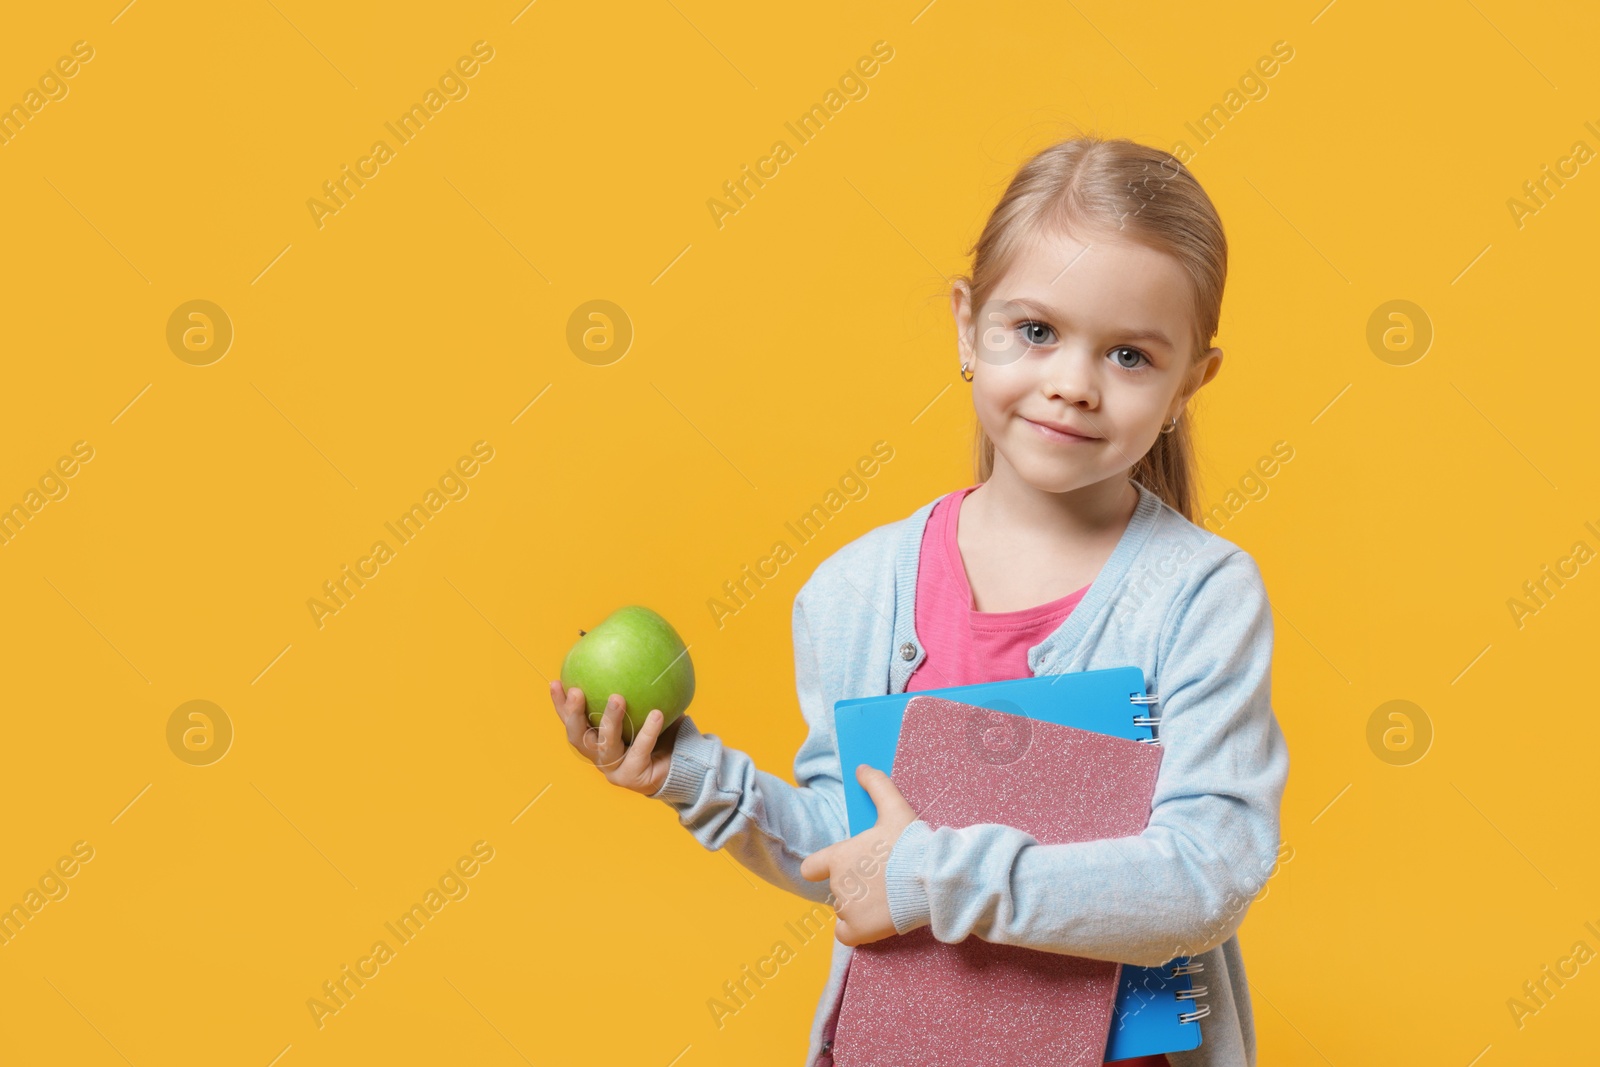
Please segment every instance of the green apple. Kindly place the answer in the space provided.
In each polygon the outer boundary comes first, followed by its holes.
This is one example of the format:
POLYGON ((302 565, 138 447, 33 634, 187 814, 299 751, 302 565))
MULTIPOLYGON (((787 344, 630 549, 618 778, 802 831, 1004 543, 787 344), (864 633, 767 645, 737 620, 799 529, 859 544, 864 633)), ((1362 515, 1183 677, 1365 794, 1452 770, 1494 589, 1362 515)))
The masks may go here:
POLYGON ((590 725, 599 727, 609 695, 620 694, 626 702, 622 732, 625 743, 631 744, 651 710, 658 709, 663 713, 663 731, 683 713, 693 699, 695 684, 693 667, 683 640, 665 618, 649 608, 634 605, 619 608, 588 632, 579 631, 580 637, 565 656, 560 672, 562 689, 576 686, 583 691, 590 725))

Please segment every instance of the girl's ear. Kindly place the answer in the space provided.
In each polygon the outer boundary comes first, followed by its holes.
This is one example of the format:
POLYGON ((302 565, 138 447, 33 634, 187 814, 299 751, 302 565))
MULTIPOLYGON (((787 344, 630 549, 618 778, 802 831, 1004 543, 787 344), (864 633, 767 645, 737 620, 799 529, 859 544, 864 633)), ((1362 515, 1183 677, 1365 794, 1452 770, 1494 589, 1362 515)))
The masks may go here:
POLYGON ((1186 377, 1182 392, 1183 403, 1186 404, 1191 397, 1214 378, 1219 371, 1223 356, 1223 349, 1214 346, 1197 362, 1191 367, 1186 377))
POLYGON ((974 361, 972 338, 972 310, 970 298, 970 290, 965 280, 957 280, 951 288, 951 308, 957 331, 958 353, 958 363, 966 363, 970 368, 974 361))
POLYGON ((1202 362, 1203 375, 1196 386, 1195 391, 1211 381, 1219 371, 1223 358, 1223 350, 1219 347, 1212 347, 1202 362))

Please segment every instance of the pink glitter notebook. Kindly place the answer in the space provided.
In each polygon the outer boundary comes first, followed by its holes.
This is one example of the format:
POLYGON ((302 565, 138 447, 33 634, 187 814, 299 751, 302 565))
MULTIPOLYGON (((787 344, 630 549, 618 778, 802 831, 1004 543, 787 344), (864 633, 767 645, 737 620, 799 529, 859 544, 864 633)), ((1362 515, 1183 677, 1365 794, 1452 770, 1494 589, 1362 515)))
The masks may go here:
MULTIPOLYGON (((832 1049, 836 1067, 965 1067, 969 1065, 1100 1065, 1104 1059, 1121 964, 989 942, 973 936, 951 945, 941 942, 926 927, 856 947, 848 971, 832 1049)), ((1045 845, 1138 835, 1148 823, 1161 756, 1159 747, 940 698, 918 696, 908 702, 894 761, 892 779, 921 819, 934 827, 997 823, 1024 830, 1045 845)))

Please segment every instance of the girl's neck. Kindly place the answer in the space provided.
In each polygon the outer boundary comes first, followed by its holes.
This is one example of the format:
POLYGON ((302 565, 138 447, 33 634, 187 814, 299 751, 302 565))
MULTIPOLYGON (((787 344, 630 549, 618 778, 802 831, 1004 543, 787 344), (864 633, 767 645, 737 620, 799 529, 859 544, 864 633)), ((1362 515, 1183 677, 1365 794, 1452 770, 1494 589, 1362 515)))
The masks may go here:
POLYGON ((963 521, 972 520, 971 526, 1003 534, 1003 539, 1014 544, 1055 544, 1066 547, 1119 539, 1135 512, 1140 494, 1126 474, 1063 493, 1048 492, 1030 485, 1003 461, 997 462, 990 479, 968 494, 963 503, 963 521))

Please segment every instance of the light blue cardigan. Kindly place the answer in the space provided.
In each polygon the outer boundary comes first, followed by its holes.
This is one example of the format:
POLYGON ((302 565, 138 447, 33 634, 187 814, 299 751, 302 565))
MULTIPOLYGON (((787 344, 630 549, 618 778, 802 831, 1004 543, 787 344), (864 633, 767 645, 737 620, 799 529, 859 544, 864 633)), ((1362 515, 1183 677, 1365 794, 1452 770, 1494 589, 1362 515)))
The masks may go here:
MULTIPOLYGON (((1279 807, 1288 769, 1287 746, 1271 707, 1272 613, 1258 567, 1244 550, 1185 519, 1137 481, 1139 503, 1117 546, 1077 607, 1027 658, 1035 676, 1137 664, 1158 700, 1163 757, 1148 828, 1138 837, 1048 846, 1019 830, 996 824, 934 829, 918 819, 897 840, 884 871, 892 916, 899 934, 929 923, 938 940, 982 939, 1148 967, 1188 954, 1205 964, 1195 983, 1207 986, 1201 1048, 1168 1056, 1172 1067, 1254 1065, 1255 1041, 1249 993, 1235 930, 1275 867, 1279 843, 1279 807)), ((926 654, 914 628, 914 594, 922 532, 937 497, 908 517, 877 527, 842 547, 817 567, 793 601, 793 634, 797 696, 810 732, 794 759, 795 785, 755 767, 749 755, 696 728, 687 715, 677 738, 669 773, 656 794, 705 848, 728 850, 743 866, 773 884, 809 900, 832 903, 828 882, 807 882, 798 871, 805 856, 849 836, 833 723, 834 701, 901 691, 926 654)), ((806 1067, 831 1064, 829 1052, 851 949, 834 940, 831 970, 811 1030, 806 1067)))

